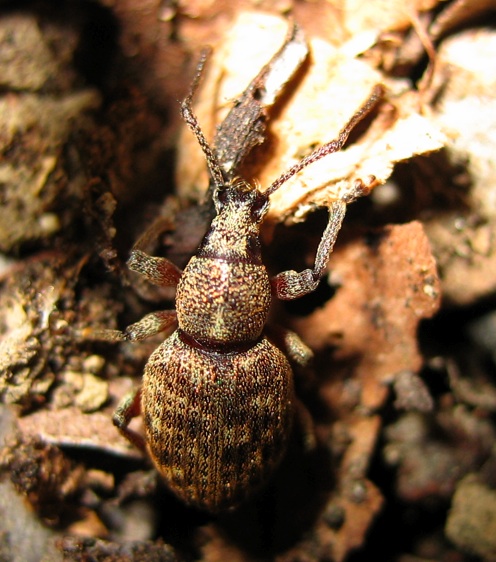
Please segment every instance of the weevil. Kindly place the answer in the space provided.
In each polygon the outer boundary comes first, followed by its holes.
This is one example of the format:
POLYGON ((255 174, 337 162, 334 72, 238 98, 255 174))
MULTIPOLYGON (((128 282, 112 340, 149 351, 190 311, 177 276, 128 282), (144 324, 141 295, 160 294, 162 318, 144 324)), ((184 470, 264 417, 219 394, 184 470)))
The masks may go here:
POLYGON ((289 169, 264 190, 239 178, 228 181, 192 110, 192 101, 207 58, 203 54, 191 88, 181 107, 182 117, 195 136, 204 154, 214 187, 213 196, 216 214, 197 252, 182 271, 166 258, 150 256, 136 247, 131 253, 127 266, 158 286, 177 286, 175 309, 151 313, 121 333, 123 338, 136 341, 177 325, 175 330, 151 355, 145 367, 141 388, 125 399, 115 412, 113 421, 123 435, 148 454, 169 488, 187 503, 211 512, 216 512, 238 505, 268 480, 284 455, 292 429, 297 404, 290 361, 305 361, 307 348, 294 333, 284 339, 286 344, 278 347, 267 337, 265 328, 272 297, 285 300, 296 299, 314 290, 323 276, 348 203, 369 190, 373 178, 367 183, 357 181, 344 198, 330 203, 328 223, 318 247, 313 268, 302 271, 284 271, 271 279, 263 263, 259 236, 261 224, 268 210, 271 195, 296 174, 314 162, 342 148, 352 130, 376 105, 383 95, 383 87, 377 84, 363 106, 355 113, 336 138, 311 153, 289 169), (144 421, 144 437, 128 427, 131 419, 141 413, 144 421))

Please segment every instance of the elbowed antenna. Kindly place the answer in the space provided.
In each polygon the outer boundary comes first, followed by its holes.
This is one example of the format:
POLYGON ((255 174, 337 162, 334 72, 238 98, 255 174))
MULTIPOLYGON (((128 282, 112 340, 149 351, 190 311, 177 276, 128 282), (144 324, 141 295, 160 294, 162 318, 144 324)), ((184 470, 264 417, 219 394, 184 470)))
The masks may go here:
POLYGON ((376 84, 372 90, 371 94, 367 100, 362 106, 351 118, 339 134, 337 138, 328 142, 314 151, 294 165, 275 180, 264 192, 268 196, 272 195, 275 191, 296 174, 311 164, 330 154, 337 152, 342 149, 348 138, 350 133, 358 123, 372 111, 384 94, 384 86, 381 84, 376 84))
POLYGON ((208 57, 211 51, 211 48, 204 48, 201 53, 200 59, 196 71, 194 78, 187 96, 181 104, 181 113, 184 120, 194 134, 205 156, 208 167, 216 188, 219 189, 225 185, 225 179, 219 162, 214 152, 211 148, 201 129, 197 119, 192 109, 192 99, 198 88, 201 77, 208 57))

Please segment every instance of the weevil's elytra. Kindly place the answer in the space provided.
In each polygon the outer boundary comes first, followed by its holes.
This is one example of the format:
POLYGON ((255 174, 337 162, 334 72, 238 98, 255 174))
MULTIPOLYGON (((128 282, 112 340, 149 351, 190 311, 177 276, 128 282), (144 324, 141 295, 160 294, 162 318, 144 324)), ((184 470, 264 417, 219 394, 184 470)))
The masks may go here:
POLYGON ((195 135, 205 155, 214 186, 213 197, 217 213, 196 255, 192 257, 183 272, 165 258, 151 257, 136 247, 132 252, 128 265, 157 285, 177 286, 176 309, 153 313, 127 328, 122 337, 136 341, 177 324, 177 329, 154 351, 146 365, 141 389, 123 402, 114 415, 114 422, 123 434, 136 445, 147 450, 156 467, 172 491, 187 503, 212 512, 236 506, 268 480, 285 452, 296 411, 292 370, 287 357, 304 364, 308 359, 307 347, 293 334, 288 335, 284 349, 276 347, 263 333, 272 298, 293 299, 313 291, 323 275, 338 232, 343 220, 347 203, 367 191, 367 187, 359 181, 344 199, 330 204, 328 225, 317 250, 314 267, 301 272, 285 271, 270 279, 262 260, 259 237, 260 226, 268 209, 270 196, 300 170, 321 158, 342 148, 354 126, 372 110, 382 96, 382 86, 376 86, 370 97, 345 126, 338 137, 315 151, 291 168, 264 190, 239 179, 226 183, 215 153, 210 147, 191 109, 191 104, 205 61, 203 55, 189 95, 182 105, 183 117, 195 135), (145 439, 128 428, 129 421, 141 411, 144 417, 145 439))
POLYGON ((240 503, 246 495, 246 491, 256 489, 267 479, 280 460, 285 450, 293 419, 293 388, 291 367, 282 352, 264 338, 245 351, 229 353, 221 352, 208 352, 183 340, 181 332, 177 331, 152 354, 145 370, 142 386, 144 419, 149 450, 157 468, 174 491, 187 502, 214 511, 240 503))

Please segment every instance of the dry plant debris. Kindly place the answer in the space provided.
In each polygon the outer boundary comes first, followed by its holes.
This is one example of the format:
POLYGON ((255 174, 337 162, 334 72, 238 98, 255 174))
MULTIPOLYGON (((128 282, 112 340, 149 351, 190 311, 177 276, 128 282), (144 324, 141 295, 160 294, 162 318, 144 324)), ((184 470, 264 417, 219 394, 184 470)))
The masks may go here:
MULTIPOLYGON (((44 37, 34 20, 17 15, 3 15, 0 33, 0 66, 3 94, 0 100, 0 194, 2 203, 0 210, 0 251, 8 252, 29 241, 48 239, 65 225, 59 211, 72 200, 81 200, 84 178, 76 163, 69 160, 63 149, 69 138, 79 128, 83 127, 89 111, 96 109, 100 102, 100 97, 94 89, 69 90, 61 78, 65 53, 56 57, 49 47, 48 38, 44 37)), ((68 34, 68 42, 77 40, 68 34)))
MULTIPOLYGON (((384 80, 378 71, 356 57, 361 51, 352 40, 336 47, 320 39, 310 41, 311 56, 305 74, 300 80, 296 91, 291 92, 291 103, 286 105, 270 123, 270 134, 277 140, 271 144, 269 153, 265 147, 257 160, 254 178, 265 187, 314 148, 336 137, 341 128, 366 98, 375 84, 384 80)), ((374 175, 379 183, 384 183, 391 174, 395 163, 423 153, 440 149, 444 143, 444 135, 415 109, 408 98, 411 94, 404 92, 406 100, 401 100, 401 89, 405 89, 405 83, 385 82, 398 98, 397 104, 399 108, 397 116, 393 108, 356 143, 348 149, 321 160, 305 170, 273 197, 269 218, 300 217, 313 206, 327 204, 356 180, 374 175)), ((240 92, 257 72, 267 61, 267 53, 276 52, 287 31, 287 23, 274 17, 248 13, 243 13, 234 24, 221 48, 215 50, 201 96, 195 107, 201 124, 211 136, 240 92), (248 52, 250 61, 240 67, 239 62, 248 52)), ((189 132, 185 131, 178 162, 177 177, 179 193, 187 195, 208 183, 203 155, 189 132)))
POLYGON ((241 2, 104 0, 93 3, 61 3, 57 11, 40 2, 0 13, 0 244, 2 273, 0 280, 0 471, 0 559, 39 560, 334 560, 494 560, 496 399, 495 260, 495 1, 339 1, 245 0, 241 2), (310 167, 276 193, 264 233, 268 266, 275 271, 308 267, 320 235, 318 210, 347 190, 355 179, 375 175, 375 189, 351 207, 322 289, 299 306, 275 308, 273 321, 294 329, 316 353, 311 373, 298 373, 298 391, 312 416, 318 448, 309 453, 297 431, 286 460, 265 493, 236 512, 212 520, 177 503, 157 481, 147 462, 120 437, 109 421, 116 402, 138 381, 144 362, 161 338, 137 345, 101 343, 95 335, 100 328, 123 327, 156 307, 156 300, 172 297, 138 287, 123 265, 129 248, 158 216, 156 252, 184 261, 197 242, 212 209, 200 204, 209 184, 203 157, 190 132, 179 128, 178 103, 186 91, 201 46, 214 48, 194 108, 210 141, 248 85, 283 44, 288 31, 288 13, 299 25, 309 46, 298 39, 277 60, 281 67, 261 80, 268 102, 250 96, 247 103, 262 120, 259 145, 231 171, 265 186, 317 146, 333 138, 378 82, 386 86, 385 100, 350 138, 344 150, 310 167))

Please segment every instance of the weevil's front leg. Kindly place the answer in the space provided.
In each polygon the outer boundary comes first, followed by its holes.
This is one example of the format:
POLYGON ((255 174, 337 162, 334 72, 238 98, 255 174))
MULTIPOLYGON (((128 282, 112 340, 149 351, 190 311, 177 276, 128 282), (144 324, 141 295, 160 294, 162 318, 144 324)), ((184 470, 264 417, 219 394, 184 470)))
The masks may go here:
POLYGON ((271 281, 274 293, 280 300, 290 300, 298 298, 315 290, 326 269, 327 263, 343 221, 346 210, 346 203, 342 201, 338 201, 331 204, 329 211, 329 220, 317 250, 315 262, 313 269, 308 269, 298 272, 291 270, 282 272, 275 276, 271 281))
POLYGON ((144 452, 146 452, 146 444, 144 438, 136 432, 128 427, 132 419, 140 415, 141 411, 141 389, 139 388, 125 396, 118 406, 113 415, 113 422, 123 436, 135 446, 144 452))
POLYGON ((371 177, 366 184, 359 180, 354 184, 353 188, 342 198, 332 203, 329 208, 329 220, 317 250, 313 269, 308 269, 298 272, 292 270, 284 271, 272 278, 271 282, 274 293, 280 300, 292 300, 305 295, 315 290, 324 274, 338 234, 341 228, 346 211, 347 204, 363 194, 367 193, 376 180, 371 177))
POLYGON ((176 286, 183 272, 174 264, 165 258, 151 256, 139 249, 134 248, 131 252, 130 256, 127 262, 129 269, 138 273, 145 277, 150 282, 161 287, 176 286))
POLYGON ((155 247, 157 240, 167 231, 174 230, 175 224, 171 215, 177 212, 177 208, 172 204, 167 205, 168 214, 157 219, 145 231, 134 245, 130 253, 130 256, 127 262, 129 269, 140 274, 149 281, 157 286, 164 287, 176 286, 183 272, 175 265, 165 258, 151 256, 148 252, 155 247))

